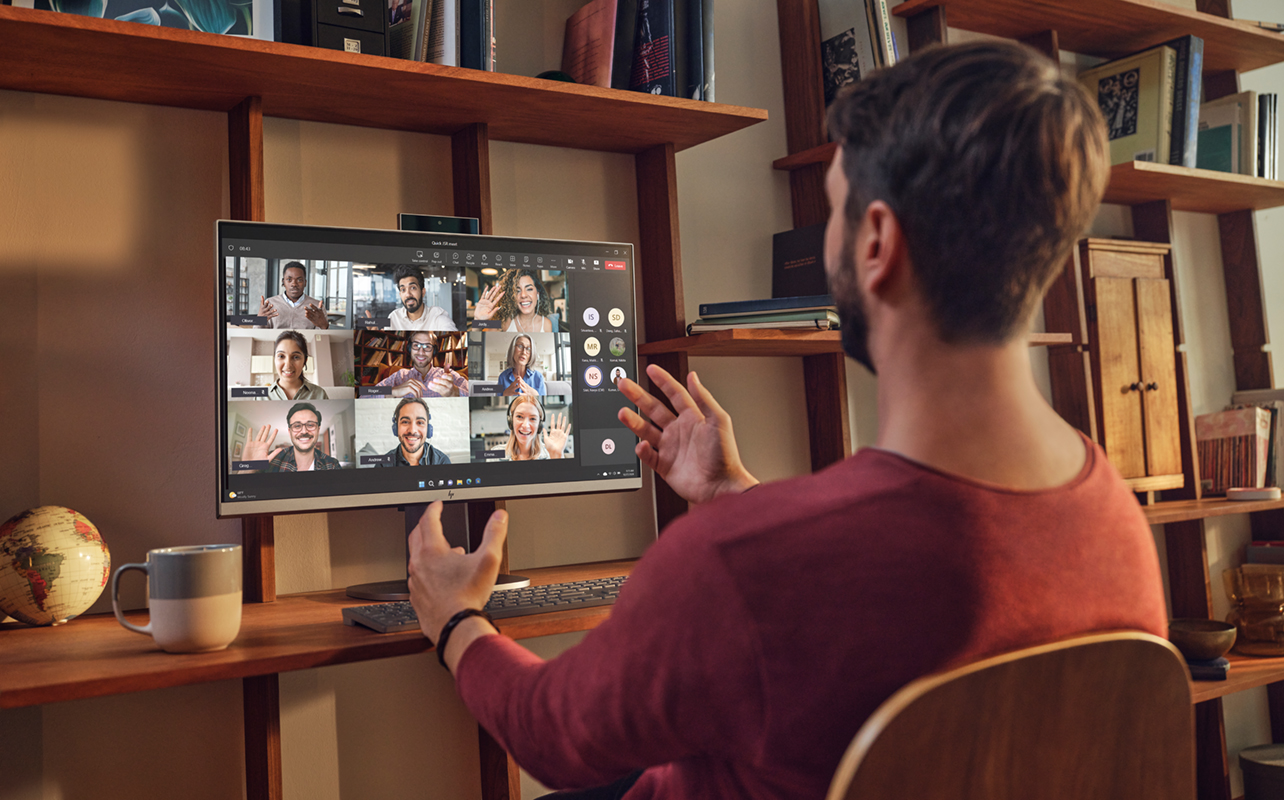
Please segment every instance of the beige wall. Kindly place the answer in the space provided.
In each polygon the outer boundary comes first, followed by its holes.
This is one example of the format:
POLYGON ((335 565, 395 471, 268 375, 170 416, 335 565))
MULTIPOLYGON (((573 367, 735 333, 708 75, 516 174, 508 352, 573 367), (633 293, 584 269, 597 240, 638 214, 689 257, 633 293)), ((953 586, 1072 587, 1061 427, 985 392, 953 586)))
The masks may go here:
MULTIPOLYGON (((239 540, 239 525, 212 518, 214 284, 208 271, 214 219, 227 216, 226 122, 220 114, 0 91, 0 216, 0 518, 40 502, 72 505, 99 524, 118 563, 140 560, 152 546, 239 540)), ((285 790, 291 798, 477 797, 475 727, 430 655, 285 674, 281 679, 285 790)), ((239 682, 220 683, 0 712, 6 799, 239 797, 243 780, 239 682)), ((769 122, 677 155, 687 317, 700 302, 766 296, 770 290, 770 234, 790 227, 787 177, 769 167, 785 150, 775 4, 718 3, 718 99, 769 110, 769 122)), ((391 228, 396 212, 452 213, 448 141, 441 137, 271 119, 265 123, 268 220, 391 228)), ((491 145, 495 233, 637 241, 634 171, 630 157, 499 143, 491 145)), ((768 480, 808 471, 801 365, 793 359, 693 359, 692 364, 733 414, 748 467, 768 480)), ((395 510, 290 516, 277 520, 278 582, 283 593, 403 576, 403 524, 395 510)), ((515 568, 639 555, 653 536, 649 482, 640 493, 514 502, 510 551, 515 568), (597 530, 567 527, 571 518, 611 520, 597 530)), ((1224 403, 1233 384, 1215 219, 1179 213, 1176 251, 1197 413, 1224 403)), ((579 0, 500 0, 500 69, 527 74, 559 66, 562 22, 579 0)), ((1258 214, 1269 318, 1280 342, 1283 234, 1278 211, 1258 214)), ((1267 741, 1263 692, 1246 692, 1227 699, 1231 748, 1267 741)), ((849 361, 851 412, 857 442, 872 443, 876 422, 873 378, 849 361)), ((1237 558, 1247 530, 1242 518, 1209 524, 1214 575, 1237 558)), ((1284 71, 1277 68, 1245 77, 1245 88, 1284 91, 1284 71)), ((1095 232, 1128 234, 1127 213, 1106 207, 1095 232)), ((555 654, 578 638, 570 635, 528 643, 543 656, 555 654)), ((1240 15, 1270 18, 1269 0, 1238 1, 1240 15)), ((140 586, 125 594, 126 605, 142 605, 140 586)))

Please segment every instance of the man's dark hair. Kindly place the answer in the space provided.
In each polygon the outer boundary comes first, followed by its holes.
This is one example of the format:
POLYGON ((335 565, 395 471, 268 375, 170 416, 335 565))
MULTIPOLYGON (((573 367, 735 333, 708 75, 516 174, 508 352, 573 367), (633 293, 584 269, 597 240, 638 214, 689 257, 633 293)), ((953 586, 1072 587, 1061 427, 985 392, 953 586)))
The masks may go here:
POLYGON ((298 269, 303 271, 305 279, 307 276, 307 267, 302 262, 296 261, 290 261, 283 266, 281 270, 282 278, 289 269, 298 269))
POLYGON ((309 411, 316 416, 318 426, 321 424, 322 416, 318 410, 311 403, 301 402, 292 406, 287 413, 287 425, 291 423, 292 417, 297 413, 301 411, 309 411))
POLYGON ((403 398, 398 404, 394 410, 393 419, 394 426, 397 424, 400 416, 400 412, 407 404, 418 403, 423 407, 426 417, 430 420, 431 414, 425 400, 421 398, 412 396, 403 398))
POLYGON ((401 280, 412 277, 422 290, 424 286, 424 282, 422 270, 415 266, 402 264, 398 266, 394 272, 394 286, 400 285, 401 280))
MULTIPOLYGON (((855 84, 832 105, 828 118, 833 139, 841 143, 844 172, 850 184, 845 212, 852 234, 872 201, 881 199, 891 208, 903 230, 919 291, 928 303, 942 340, 998 343, 1018 334, 1095 214, 1109 176, 1108 140, 1104 122, 1093 98, 1052 61, 1023 45, 1003 41, 930 48, 855 84)), ((849 259, 854 242, 845 243, 845 261, 849 259)))
POLYGON ((284 340, 288 339, 294 342, 303 352, 305 359, 309 357, 309 348, 305 337, 297 331, 291 330, 283 330, 278 336, 275 341, 274 346, 278 345, 284 340))

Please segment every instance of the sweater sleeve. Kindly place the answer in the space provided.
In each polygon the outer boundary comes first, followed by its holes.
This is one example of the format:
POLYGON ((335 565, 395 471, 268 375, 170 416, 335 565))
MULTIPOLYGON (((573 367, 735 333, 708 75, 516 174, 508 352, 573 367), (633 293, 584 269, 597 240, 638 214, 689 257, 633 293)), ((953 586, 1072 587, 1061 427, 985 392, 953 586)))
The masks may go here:
POLYGON ((736 588, 711 549, 671 527, 639 563, 625 585, 609 619, 560 657, 546 663, 504 636, 490 636, 474 641, 458 664, 458 686, 465 703, 481 723, 527 771, 549 787, 578 788, 603 784, 635 770, 699 755, 743 759, 747 752, 758 753, 764 724, 761 649, 736 588))

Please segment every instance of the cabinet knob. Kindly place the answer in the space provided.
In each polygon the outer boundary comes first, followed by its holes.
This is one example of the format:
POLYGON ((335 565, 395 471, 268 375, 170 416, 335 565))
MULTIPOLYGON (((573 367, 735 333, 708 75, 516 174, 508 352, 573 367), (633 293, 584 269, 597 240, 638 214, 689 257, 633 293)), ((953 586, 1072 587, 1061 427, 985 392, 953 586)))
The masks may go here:
POLYGON ((1145 389, 1147 391, 1156 391, 1160 388, 1156 382, 1151 382, 1146 384, 1145 389))
POLYGON ((1142 391, 1142 384, 1139 382, 1134 382, 1127 387, 1127 391, 1142 391))

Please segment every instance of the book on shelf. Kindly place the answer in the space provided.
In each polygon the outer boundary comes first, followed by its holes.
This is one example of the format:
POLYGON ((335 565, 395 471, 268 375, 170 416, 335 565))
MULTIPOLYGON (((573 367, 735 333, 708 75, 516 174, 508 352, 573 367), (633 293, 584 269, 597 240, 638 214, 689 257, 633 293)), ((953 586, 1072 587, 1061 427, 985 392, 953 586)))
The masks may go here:
POLYGON ((455 0, 436 0, 430 10, 430 21, 424 34, 423 61, 448 66, 459 66, 459 3, 455 0))
POLYGON ((676 88, 673 60, 674 18, 674 0, 639 0, 638 5, 632 68, 629 89, 650 94, 675 96, 676 88))
POLYGON ((831 310, 789 313, 753 315, 707 319, 699 319, 687 326, 688 336, 706 332, 731 329, 772 329, 831 330, 839 328, 839 319, 836 312, 831 310))
POLYGON ((1258 97, 1258 131, 1257 176, 1272 180, 1277 180, 1277 132, 1278 128, 1277 113, 1277 93, 1260 93, 1258 97))
POLYGON ((493 29, 494 15, 493 0, 458 0, 459 36, 459 67, 488 71, 495 71, 493 29))
POLYGON ((620 0, 616 12, 616 24, 611 86, 646 93, 711 101, 714 93, 713 34, 713 0, 620 0), (633 20, 631 26, 621 18, 631 11, 633 20))
POLYGON ((1235 392, 1231 399, 1231 408, 1254 406, 1269 410, 1272 415, 1271 419, 1270 438, 1266 486, 1282 486, 1280 470, 1284 463, 1284 389, 1266 389, 1264 390, 1248 390, 1235 392))
POLYGON ((820 295, 711 303, 703 303, 699 305, 700 320, 707 321, 715 318, 744 315, 796 311, 837 310, 832 296, 826 294, 820 295))
POLYGON ((1195 422, 1197 449, 1202 486, 1205 494, 1224 494, 1228 488, 1264 488, 1269 455, 1271 415, 1268 410, 1256 407, 1245 407, 1197 416, 1195 422))
POLYGON ((1198 164, 1200 168, 1267 178, 1274 170, 1273 150, 1275 138, 1274 101, 1250 90, 1203 103, 1201 107, 1198 164), (1261 120, 1263 108, 1267 119, 1261 120))
POLYGON ((865 3, 879 52, 880 65, 885 67, 895 65, 899 59, 899 54, 891 24, 891 18, 887 0, 865 0, 865 3))
POLYGON ((878 49, 864 0, 819 0, 818 7, 824 101, 829 106, 842 88, 871 74, 878 66, 878 49))
POLYGON ((1175 51, 1176 67, 1173 90, 1173 104, 1170 151, 1168 163, 1193 168, 1197 166, 1198 127, 1201 98, 1204 44, 1203 39, 1191 34, 1164 43, 1175 51))
POLYGON ((1135 161, 1169 163, 1172 143, 1174 85, 1176 78, 1176 50, 1166 45, 1162 45, 1085 70, 1079 74, 1079 80, 1096 100, 1105 118, 1109 134, 1111 164, 1135 161))
POLYGON ((561 64, 561 70, 571 76, 577 83, 611 88, 612 64, 617 23, 617 0, 592 0, 569 17, 566 21, 561 64))
POLYGON ((823 260, 825 222, 773 234, 772 263, 772 297, 777 298, 824 295, 828 290, 823 260))
POLYGON ((282 16, 278 9, 279 0, 207 0, 185 13, 182 6, 162 0, 113 0, 109 2, 71 3, 48 0, 8 0, 2 4, 16 7, 50 11, 165 27, 206 32, 272 41, 284 41, 281 34, 282 16))

